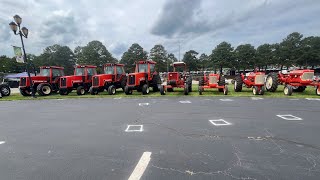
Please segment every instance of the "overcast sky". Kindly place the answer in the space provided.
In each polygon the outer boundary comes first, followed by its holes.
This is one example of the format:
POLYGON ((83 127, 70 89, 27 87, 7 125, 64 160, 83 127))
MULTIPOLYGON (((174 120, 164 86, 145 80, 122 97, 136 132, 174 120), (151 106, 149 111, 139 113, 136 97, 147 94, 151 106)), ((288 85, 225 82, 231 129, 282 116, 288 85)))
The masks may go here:
POLYGON ((13 15, 18 14, 23 18, 23 25, 29 29, 29 38, 25 41, 27 53, 40 54, 46 46, 55 44, 66 45, 73 49, 77 46, 83 46, 92 40, 100 40, 114 56, 120 58, 130 45, 137 42, 148 52, 156 44, 163 44, 169 53, 174 53, 178 58, 179 50, 179 44, 181 44, 181 56, 186 51, 192 49, 200 53, 210 54, 213 48, 222 41, 230 42, 235 47, 240 44, 249 43, 257 46, 263 43, 272 43, 279 42, 290 33, 296 31, 301 33, 305 36, 320 36, 320 30, 320 0, 119 0, 113 1, 88 0, 0 0, 0 55, 14 56, 11 45, 21 45, 19 38, 12 33, 8 25, 13 15))

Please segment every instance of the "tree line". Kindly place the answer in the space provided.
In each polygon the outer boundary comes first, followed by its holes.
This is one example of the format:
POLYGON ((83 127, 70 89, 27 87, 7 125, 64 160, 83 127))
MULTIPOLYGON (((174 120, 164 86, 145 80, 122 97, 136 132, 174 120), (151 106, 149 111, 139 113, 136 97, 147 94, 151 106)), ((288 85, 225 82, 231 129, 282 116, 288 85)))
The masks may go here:
MULTIPOLYGON (((200 54, 194 50, 190 50, 184 53, 182 61, 186 63, 190 71, 209 70, 221 71, 224 68, 229 68, 237 71, 241 71, 247 69, 259 68, 260 70, 264 70, 268 67, 276 67, 280 69, 293 66, 304 67, 314 67, 320 65, 320 37, 316 36, 305 37, 296 31, 290 34, 279 43, 271 44, 262 44, 256 48, 250 44, 242 44, 236 47, 227 42, 222 42, 215 47, 209 55, 204 53, 200 54)), ((164 46, 160 44, 155 45, 148 54, 138 43, 132 44, 127 51, 123 53, 120 60, 116 59, 107 49, 105 45, 99 41, 90 41, 86 46, 79 46, 72 50, 67 46, 63 46, 56 44, 45 48, 39 56, 28 54, 27 57, 32 66, 38 67, 41 66, 64 66, 66 74, 73 74, 73 69, 75 64, 88 64, 98 66, 98 72, 102 72, 101 68, 104 63, 115 63, 117 62, 125 64, 127 72, 132 72, 134 69, 134 62, 143 59, 151 59, 157 62, 157 71, 161 72, 172 71, 170 64, 179 60, 172 53, 168 53, 164 46)), ((0 56, 0 72, 9 73, 22 72, 25 68, 23 64, 16 63, 14 58, 9 58, 5 56, 0 56)))

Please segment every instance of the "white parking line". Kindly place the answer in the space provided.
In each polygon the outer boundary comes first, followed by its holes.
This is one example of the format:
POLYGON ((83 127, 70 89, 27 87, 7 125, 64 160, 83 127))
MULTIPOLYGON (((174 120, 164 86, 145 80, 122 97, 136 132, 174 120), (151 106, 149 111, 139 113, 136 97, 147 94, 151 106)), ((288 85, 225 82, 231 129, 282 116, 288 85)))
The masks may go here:
POLYGON ((252 100, 263 100, 263 98, 259 97, 251 97, 252 100))
POLYGON ((297 121, 304 120, 302 118, 294 116, 290 114, 286 114, 288 115, 276 115, 279 117, 286 120, 291 121, 297 121))
POLYGON ((139 106, 148 106, 150 104, 148 103, 139 103, 139 106))
POLYGON ((142 132, 143 130, 143 125, 127 125, 127 127, 125 131, 126 132, 142 132))
POLYGON ((215 126, 223 126, 230 125, 232 124, 228 122, 223 119, 218 119, 216 120, 209 120, 209 122, 215 126))
POLYGON ((232 99, 220 99, 220 101, 228 102, 233 101, 232 99))
POLYGON ((149 163, 151 159, 151 156, 152 152, 144 152, 141 157, 134 170, 130 176, 128 180, 140 180, 140 178, 141 178, 149 163))
POLYGON ((5 141, 0 141, 0 145, 5 143, 5 141))
POLYGON ((308 100, 320 101, 320 98, 305 98, 308 100))
POLYGON ((183 104, 192 103, 190 101, 178 101, 183 104))
POLYGON ((117 98, 112 98, 115 99, 122 99, 122 97, 115 97, 117 98))

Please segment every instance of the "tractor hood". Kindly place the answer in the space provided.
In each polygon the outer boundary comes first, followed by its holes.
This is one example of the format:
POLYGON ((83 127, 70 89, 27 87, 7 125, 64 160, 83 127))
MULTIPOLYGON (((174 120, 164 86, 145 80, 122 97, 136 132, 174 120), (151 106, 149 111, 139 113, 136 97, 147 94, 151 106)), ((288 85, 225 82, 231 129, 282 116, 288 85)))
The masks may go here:
MULTIPOLYGON (((33 83, 41 83, 50 82, 50 77, 48 76, 31 76, 31 79, 33 83)), ((26 86, 30 86, 29 79, 29 77, 27 76, 23 77, 20 77, 20 86, 22 87, 26 86)))
POLYGON ((145 80, 147 73, 141 72, 137 72, 133 73, 130 73, 128 76, 128 77, 135 76, 135 79, 139 79, 141 82, 141 80, 145 80))
POLYGON ((85 76, 72 75, 70 76, 64 76, 60 78, 66 78, 68 80, 72 80, 74 82, 83 82, 85 80, 85 76))
POLYGON ((92 77, 97 77, 102 80, 110 82, 109 81, 111 82, 113 78, 114 75, 112 74, 98 74, 100 75, 95 75, 92 77))

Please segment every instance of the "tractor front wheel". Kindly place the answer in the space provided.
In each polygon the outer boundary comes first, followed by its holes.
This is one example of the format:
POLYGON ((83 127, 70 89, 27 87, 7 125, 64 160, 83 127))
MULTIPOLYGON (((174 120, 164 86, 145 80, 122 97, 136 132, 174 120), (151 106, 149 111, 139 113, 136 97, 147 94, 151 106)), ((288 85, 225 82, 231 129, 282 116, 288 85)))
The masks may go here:
POLYGON ((167 91, 170 92, 174 92, 173 88, 167 88, 167 91))
POLYGON ((218 90, 219 92, 223 92, 224 90, 224 88, 219 88, 218 90))
POLYGON ((166 90, 165 90, 164 86, 161 85, 160 88, 160 93, 161 95, 165 95, 166 94, 166 90))
POLYGON ((204 90, 205 89, 201 86, 198 87, 199 95, 202 95, 204 90))
POLYGON ((66 89, 60 89, 59 92, 60 95, 68 95, 69 93, 70 92, 66 89))
POLYGON ((9 96, 11 92, 9 85, 5 84, 1 84, 0 87, 0 92, 2 96, 9 96))
POLYGON ((253 94, 253 95, 257 95, 259 92, 258 91, 258 87, 257 86, 253 86, 252 90, 253 94))
POLYGON ((47 96, 51 94, 52 93, 52 89, 51 85, 46 83, 41 83, 43 84, 39 84, 37 87, 37 91, 40 96, 47 96))
POLYGON ((241 92, 242 91, 243 81, 241 77, 242 76, 236 76, 235 78, 234 87, 234 91, 237 92, 241 92))
POLYGON ((186 82, 184 85, 184 95, 188 95, 189 91, 188 90, 188 86, 186 82))
POLYGON ((146 84, 145 83, 142 87, 142 94, 144 95, 149 94, 150 90, 149 92, 149 86, 146 84))
POLYGON ((89 91, 91 95, 97 95, 99 92, 99 90, 97 89, 92 88, 94 87, 90 87, 89 91))
POLYGON ((85 95, 86 92, 83 86, 78 86, 77 89, 77 95, 85 95))
POLYGON ((289 96, 291 96, 293 91, 293 89, 291 85, 285 85, 284 90, 284 95, 289 96))
POLYGON ((31 96, 32 92, 28 89, 20 89, 19 87, 20 94, 23 96, 31 96))
POLYGON ((128 88, 130 87, 126 86, 125 86, 124 90, 126 95, 131 95, 132 94, 132 90, 128 88))
POLYGON ((116 93, 116 87, 114 85, 110 85, 108 89, 108 94, 111 95, 115 95, 116 93))
POLYGON ((306 87, 307 86, 299 86, 295 88, 293 86, 293 92, 301 92, 305 91, 306 87))
POLYGON ((225 85, 224 89, 223 87, 223 94, 226 95, 228 94, 228 86, 225 85))
POLYGON ((319 85, 316 89, 316 95, 320 96, 320 87, 319 85))
POLYGON ((275 92, 278 86, 278 75, 276 73, 272 73, 268 75, 266 79, 265 86, 266 86, 266 90, 270 92, 275 92))

